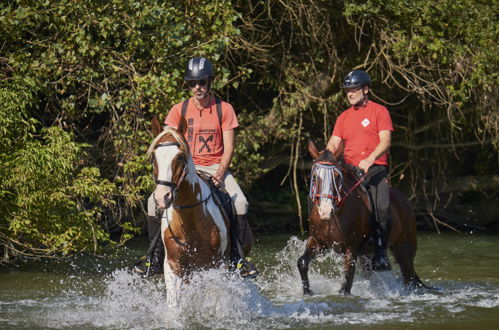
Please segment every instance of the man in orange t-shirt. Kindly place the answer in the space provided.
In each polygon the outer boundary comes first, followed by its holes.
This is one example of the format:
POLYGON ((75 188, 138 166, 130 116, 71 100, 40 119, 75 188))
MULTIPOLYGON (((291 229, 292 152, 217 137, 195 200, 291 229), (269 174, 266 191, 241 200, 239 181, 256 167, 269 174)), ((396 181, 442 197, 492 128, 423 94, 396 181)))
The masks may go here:
POLYGON ((333 132, 326 148, 334 153, 344 147, 343 156, 346 162, 358 168, 367 174, 364 182, 367 183, 368 189, 375 206, 374 213, 379 225, 376 235, 375 253, 372 264, 373 270, 382 271, 391 269, 386 252, 389 233, 391 228, 389 186, 387 178, 388 170, 388 152, 391 142, 391 134, 393 127, 389 112, 385 107, 369 100, 368 95, 370 84, 370 76, 362 70, 354 70, 347 75, 342 86, 345 91, 351 107, 340 114, 335 124, 333 132))
MULTIPOLYGON (((241 247, 251 244, 253 237, 247 219, 248 201, 229 169, 235 146, 235 129, 239 126, 235 112, 231 105, 214 97, 210 92, 211 84, 214 77, 214 71, 210 62, 205 57, 195 57, 188 61, 184 77, 193 95, 187 100, 174 105, 170 110, 165 120, 165 124, 172 127, 176 127, 183 116, 187 122, 187 130, 185 134, 196 169, 211 174, 216 182, 220 183, 230 195, 236 209, 237 221, 230 227, 231 241, 231 262, 233 266, 239 268, 242 277, 254 277, 259 273, 254 265, 245 259, 241 247)), ((150 269, 139 266, 134 267, 137 273, 161 272, 162 262, 164 258, 163 246, 161 240, 150 244, 157 244, 152 253, 150 269)), ((152 194, 148 201, 148 228, 150 241, 160 226, 161 218, 155 214, 155 202, 152 194)))
MULTIPOLYGON (((210 166, 216 164, 224 164, 220 170, 219 180, 222 174, 226 172, 228 168, 229 156, 232 152, 234 147, 234 129, 239 126, 236 115, 233 108, 230 104, 220 100, 222 117, 220 121, 216 108, 215 97, 207 96, 207 103, 202 105, 198 103, 195 97, 189 98, 185 116, 188 126, 187 132, 185 136, 190 148, 194 164, 204 166, 210 166), (223 156, 225 152, 227 152, 225 160, 223 156)), ((185 102, 180 102, 172 107, 167 116, 165 124, 176 128, 182 116, 182 107, 185 102)))

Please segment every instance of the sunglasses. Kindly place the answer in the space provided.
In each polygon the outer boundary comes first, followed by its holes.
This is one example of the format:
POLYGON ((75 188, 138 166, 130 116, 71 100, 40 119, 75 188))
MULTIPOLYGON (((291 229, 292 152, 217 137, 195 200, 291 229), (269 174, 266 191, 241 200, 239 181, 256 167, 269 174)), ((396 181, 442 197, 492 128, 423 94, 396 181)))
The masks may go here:
POLYGON ((199 80, 191 80, 187 81, 188 86, 192 88, 196 86, 197 85, 201 86, 205 86, 207 85, 207 81, 206 79, 203 79, 199 80))
POLYGON ((360 87, 355 87, 353 88, 348 88, 344 90, 345 95, 346 94, 351 93, 355 93, 364 88, 360 87))

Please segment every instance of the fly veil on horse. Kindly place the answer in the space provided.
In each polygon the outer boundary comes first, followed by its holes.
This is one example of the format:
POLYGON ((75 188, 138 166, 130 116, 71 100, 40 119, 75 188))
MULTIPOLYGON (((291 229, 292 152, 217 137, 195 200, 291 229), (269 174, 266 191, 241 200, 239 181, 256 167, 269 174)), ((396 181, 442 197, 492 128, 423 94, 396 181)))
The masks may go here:
MULTIPOLYGON (((161 225, 161 235, 165 250, 165 260, 164 264, 165 276, 170 271, 178 277, 184 279, 188 277, 193 271, 217 267, 229 260, 232 246, 237 246, 230 234, 231 216, 232 212, 223 205, 227 200, 219 197, 219 191, 215 188, 210 179, 197 172, 189 151, 189 147, 184 137, 187 127, 185 118, 181 119, 178 129, 166 127, 162 130, 159 121, 154 117, 152 124, 153 132, 156 136, 147 153, 153 157, 154 173, 157 185, 154 196, 159 209, 164 210, 161 225)), ((251 249, 251 245, 242 246, 245 256, 251 249)), ((232 203, 229 196, 228 201, 231 209, 232 203)))
MULTIPOLYGON (((332 153, 326 149, 319 153, 314 144, 309 142, 309 151, 315 162, 312 169, 312 173, 309 198, 310 205, 309 214, 309 236, 304 254, 298 260, 298 267, 302 281, 304 294, 312 294, 308 277, 309 263, 320 253, 332 248, 337 252, 343 254, 343 268, 345 275, 340 292, 344 294, 350 294, 355 272, 357 257, 372 253, 374 246, 371 239, 375 225, 368 196, 361 184, 362 179, 355 173, 353 168, 337 161, 332 153)), ((389 247, 399 266, 406 286, 413 287, 426 287, 419 278, 414 269, 414 260, 417 248, 416 231, 416 222, 407 199, 397 190, 390 188, 390 209, 392 221, 391 231, 388 241, 389 247)))

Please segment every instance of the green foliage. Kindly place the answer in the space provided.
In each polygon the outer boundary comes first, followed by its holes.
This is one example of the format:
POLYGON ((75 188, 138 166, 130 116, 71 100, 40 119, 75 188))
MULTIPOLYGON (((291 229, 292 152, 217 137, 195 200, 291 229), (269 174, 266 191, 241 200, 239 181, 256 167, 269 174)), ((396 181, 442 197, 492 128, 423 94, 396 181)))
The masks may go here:
POLYGON ((84 151, 85 145, 73 142, 71 135, 56 127, 41 130, 42 140, 30 140, 23 148, 16 151, 10 158, 3 176, 2 189, 3 200, 2 207, 3 211, 0 220, 0 229, 3 235, 11 237, 11 249, 7 249, 5 254, 32 256, 59 254, 67 254, 75 251, 90 250, 96 253, 103 243, 110 243, 109 236, 99 224, 103 210, 110 207, 113 203, 112 196, 115 192, 115 187, 110 181, 101 178, 99 169, 92 167, 82 167, 82 159, 86 156, 84 151))
MULTIPOLYGON (((216 61, 220 59, 231 35, 239 33, 231 23, 239 17, 227 1, 185 1, 181 2, 112 0, 108 1, 52 1, 17 0, 0 4, 0 28, 2 39, 0 62, 0 119, 2 163, 2 196, 10 196, 10 201, 2 202, 1 245, 7 248, 5 255, 14 254, 8 247, 14 242, 20 246, 45 249, 43 253, 85 250, 91 242, 93 250, 108 239, 100 226, 121 227, 123 241, 138 230, 134 219, 141 216, 139 207, 145 192, 149 192, 152 186, 149 163, 145 160, 145 151, 151 139, 148 129, 152 114, 165 117, 167 109, 187 95, 182 86, 182 75, 186 57, 203 54, 216 61), (67 149, 56 150, 56 137, 63 138, 67 149), (40 130, 53 125, 60 127, 70 133, 40 130), (77 142, 90 142, 88 152, 81 152, 85 145, 77 142), (23 185, 15 183, 18 176, 22 176, 23 185)), ((229 80, 229 71, 218 65, 219 84, 229 80)))

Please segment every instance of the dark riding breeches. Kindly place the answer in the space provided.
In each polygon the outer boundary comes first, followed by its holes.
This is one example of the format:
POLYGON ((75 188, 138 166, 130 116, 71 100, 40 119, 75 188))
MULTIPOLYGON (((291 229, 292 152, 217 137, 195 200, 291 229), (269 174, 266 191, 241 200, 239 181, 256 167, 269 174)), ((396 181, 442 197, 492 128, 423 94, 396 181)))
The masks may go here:
POLYGON ((389 186, 387 178, 388 170, 386 166, 380 165, 374 165, 369 168, 367 175, 366 183, 373 202, 375 216, 380 226, 384 231, 388 232, 389 230, 388 226, 391 226, 390 211, 390 205, 389 186))

